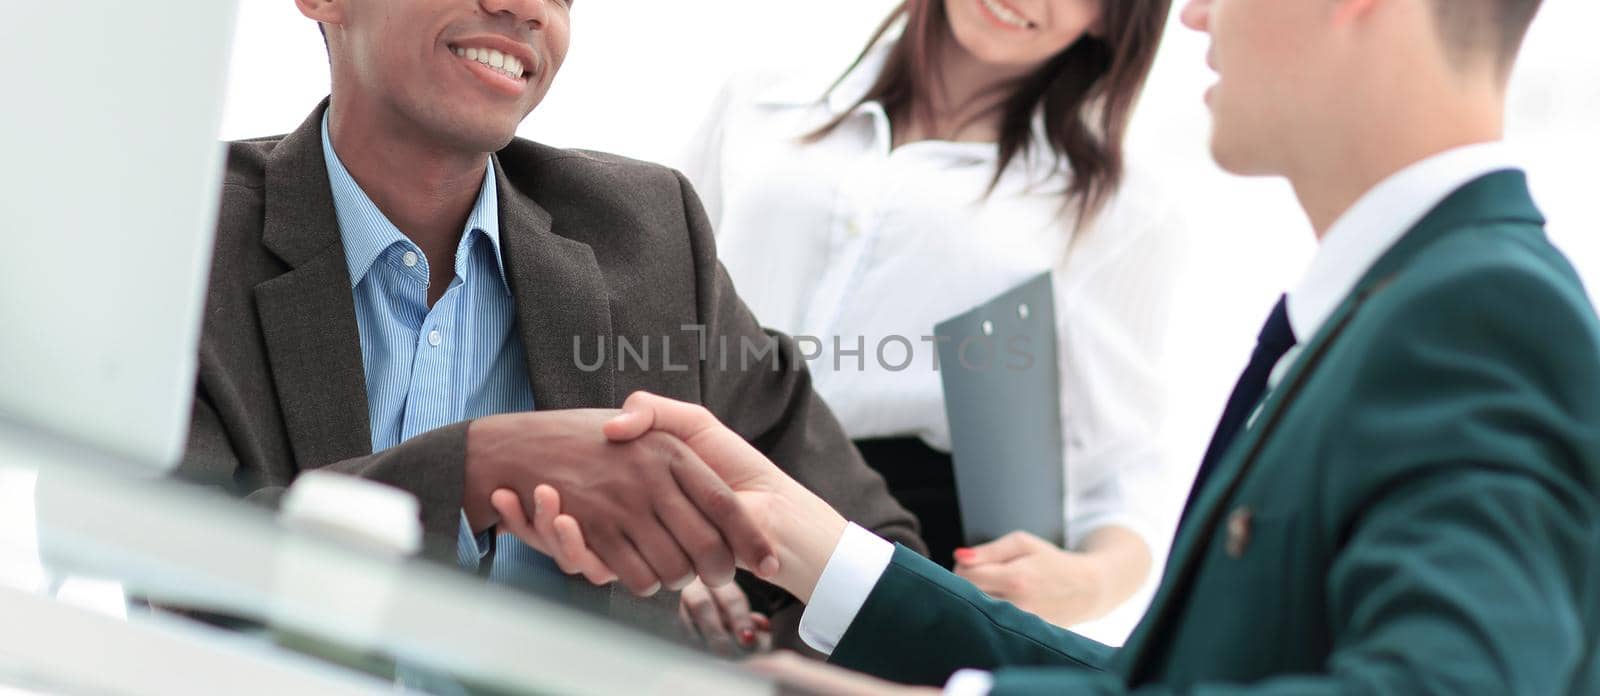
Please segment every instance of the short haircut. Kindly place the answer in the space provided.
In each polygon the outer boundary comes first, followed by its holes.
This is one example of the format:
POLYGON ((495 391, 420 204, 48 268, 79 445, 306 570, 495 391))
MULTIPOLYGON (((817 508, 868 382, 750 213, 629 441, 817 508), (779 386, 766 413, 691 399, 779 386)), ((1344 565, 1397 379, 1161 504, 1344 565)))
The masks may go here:
POLYGON ((1432 0, 1440 30, 1447 47, 1457 58, 1468 60, 1487 53, 1495 58, 1504 70, 1510 67, 1519 51, 1530 24, 1541 6, 1543 0, 1432 0))

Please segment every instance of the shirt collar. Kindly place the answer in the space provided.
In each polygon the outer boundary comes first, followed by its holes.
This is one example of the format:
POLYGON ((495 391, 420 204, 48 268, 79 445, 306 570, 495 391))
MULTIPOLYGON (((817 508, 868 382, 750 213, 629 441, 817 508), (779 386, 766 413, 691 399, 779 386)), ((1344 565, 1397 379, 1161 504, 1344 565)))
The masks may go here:
MULTIPOLYGON (((349 174, 334 150, 329 133, 328 116, 324 113, 321 126, 323 151, 352 287, 358 285, 379 257, 398 242, 414 248, 412 242, 390 222, 349 174)), ((477 200, 467 220, 456 255, 455 273, 459 276, 465 276, 474 237, 479 234, 488 239, 505 293, 511 292, 504 269, 499 226, 497 182, 492 158, 477 200)))
POLYGON ((1367 192, 1328 229, 1300 283, 1288 294, 1287 309, 1292 329, 1302 342, 1311 338, 1377 260, 1445 198, 1464 185, 1491 172, 1518 168, 1513 150, 1500 141, 1460 147, 1429 157, 1392 175, 1367 192))
POLYGON ((865 53, 859 63, 826 92, 825 102, 833 115, 843 114, 872 89, 880 74, 894 45, 900 40, 898 36, 886 36, 865 53))
POLYGON ((787 72, 769 85, 754 92, 752 97, 755 104, 781 107, 826 106, 830 116, 837 116, 849 111, 854 104, 870 90, 880 72, 889 52, 899 39, 900 29, 896 28, 888 33, 861 55, 860 61, 841 78, 838 71, 841 67, 833 59, 809 62, 804 66, 796 66, 793 72, 787 72))
MULTIPOLYGON (((858 63, 841 78, 831 61, 817 61, 821 65, 829 65, 832 72, 816 73, 804 68, 803 74, 780 79, 752 96, 755 104, 772 107, 825 107, 825 119, 817 124, 851 113, 872 119, 876 139, 887 152, 890 137, 888 116, 876 101, 857 107, 856 103, 868 93, 876 82, 893 48, 903 38, 904 26, 903 20, 863 53, 858 63)), ((1020 168, 1026 175, 1015 182, 1025 187, 1037 184, 1065 171, 1069 166, 1064 158, 1057 161, 1047 134, 1042 106, 1033 115, 1031 122, 1032 145, 1018 153, 1011 166, 1020 168)), ((994 143, 937 142, 921 144, 970 163, 993 162, 999 155, 994 143)))

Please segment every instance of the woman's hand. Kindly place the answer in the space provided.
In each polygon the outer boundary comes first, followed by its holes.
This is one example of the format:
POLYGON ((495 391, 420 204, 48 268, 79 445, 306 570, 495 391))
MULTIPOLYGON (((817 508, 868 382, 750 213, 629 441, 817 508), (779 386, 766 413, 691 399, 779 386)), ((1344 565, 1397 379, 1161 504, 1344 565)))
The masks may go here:
POLYGON ((730 657, 751 653, 770 652, 772 645, 771 622, 765 615, 751 610, 747 596, 737 583, 729 583, 720 587, 710 587, 697 578, 681 592, 679 616, 681 625, 689 636, 700 641, 715 654, 730 657))
POLYGON ((1087 542, 1085 552, 1066 551, 1032 534, 1015 532, 993 542, 968 549, 957 549, 955 572, 991 596, 1010 602, 1059 626, 1066 627, 1103 616, 1131 595, 1143 581, 1149 567, 1149 556, 1141 538, 1129 530, 1112 527, 1096 531, 1087 542))

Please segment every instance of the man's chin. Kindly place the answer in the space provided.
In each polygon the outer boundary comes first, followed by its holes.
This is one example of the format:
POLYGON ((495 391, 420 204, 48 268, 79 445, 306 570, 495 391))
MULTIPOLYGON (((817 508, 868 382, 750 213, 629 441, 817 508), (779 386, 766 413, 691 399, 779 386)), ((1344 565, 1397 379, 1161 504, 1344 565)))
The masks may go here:
POLYGON ((467 123, 458 125, 441 134, 439 140, 449 143, 450 148, 465 152, 490 153, 498 152, 510 144, 516 138, 516 124, 508 125, 504 123, 467 123))
POLYGON ((484 146, 488 148, 480 151, 491 153, 499 152, 511 144, 514 140, 516 136, 515 128, 510 133, 504 133, 501 137, 491 140, 485 141, 484 146))
POLYGON ((1211 156, 1219 168, 1230 174, 1243 177, 1269 176, 1273 173, 1261 164, 1251 149, 1236 142, 1227 141, 1214 134, 1211 143, 1211 156))

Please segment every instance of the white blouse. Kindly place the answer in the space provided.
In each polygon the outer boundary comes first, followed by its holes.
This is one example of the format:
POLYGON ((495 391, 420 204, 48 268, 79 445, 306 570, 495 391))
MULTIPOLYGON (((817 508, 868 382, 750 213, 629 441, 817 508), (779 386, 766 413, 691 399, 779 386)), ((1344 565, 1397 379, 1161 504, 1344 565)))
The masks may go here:
POLYGON ((1073 240, 1074 214, 1064 209, 1065 165, 1057 168, 1037 122, 1032 157, 1018 155, 986 198, 998 156, 994 144, 924 141, 891 149, 890 120, 876 102, 855 110, 832 134, 810 145, 800 139, 847 109, 870 87, 887 52, 878 48, 824 100, 835 75, 754 74, 735 79, 724 90, 682 167, 697 188, 717 233, 720 255, 739 293, 765 325, 795 336, 819 355, 809 363, 817 388, 852 438, 918 437, 936 450, 951 449, 934 344, 923 341, 937 323, 978 305, 1040 273, 1051 270, 1056 290, 1069 547, 1104 525, 1124 525, 1141 534, 1160 558, 1180 501, 1147 499, 1172 486, 1142 486, 1143 477, 1168 476, 1160 436, 1166 397, 1162 362, 1169 311, 1182 257, 1182 237, 1168 201, 1136 170, 1092 226, 1073 240), (908 357, 904 342, 883 342, 890 336, 906 337, 913 349, 908 357))

